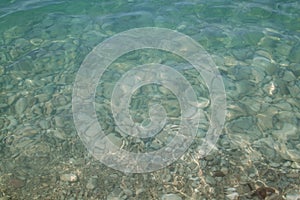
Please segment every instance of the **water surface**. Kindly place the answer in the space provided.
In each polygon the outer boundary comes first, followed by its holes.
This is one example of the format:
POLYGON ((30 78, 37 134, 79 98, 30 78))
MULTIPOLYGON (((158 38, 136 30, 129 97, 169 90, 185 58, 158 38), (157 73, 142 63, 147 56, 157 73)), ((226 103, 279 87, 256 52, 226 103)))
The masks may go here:
MULTIPOLYGON (((300 139, 299 125, 300 119, 300 1, 228 1, 222 0, 158 1, 132 0, 126 1, 34 0, 5 0, 0 2, 0 152, 0 199, 184 199, 255 199, 276 198, 299 199, 300 139), (107 167, 96 160, 89 154, 78 136, 73 122, 71 100, 73 85, 77 71, 86 56, 97 44, 118 33, 129 29, 142 27, 155 27, 168 28, 186 34, 201 44, 212 57, 218 68, 224 81, 227 97, 227 111, 226 122, 215 150, 204 158, 198 158, 197 150, 209 125, 209 119, 202 122, 199 128, 199 134, 191 147, 180 160, 159 171, 143 174, 125 174, 107 167)), ((169 140, 164 138, 163 134, 168 135, 170 130, 166 130, 157 136, 157 140, 145 141, 119 134, 107 105, 114 85, 122 74, 138 63, 156 62, 167 63, 186 76, 197 92, 199 99, 205 102, 209 97, 207 89, 200 75, 194 72, 190 65, 176 56, 154 50, 133 53, 117 60, 104 75, 97 88, 96 107, 99 121, 115 144, 127 150, 138 152, 155 150, 169 140)), ((141 123, 147 116, 149 102, 159 100, 166 108, 174 124, 173 129, 178 124, 176 120, 180 113, 178 102, 170 91, 159 93, 161 88, 154 86, 147 86, 134 93, 131 105, 134 120, 141 123)), ((203 111, 209 116, 210 110, 208 105, 203 111)))

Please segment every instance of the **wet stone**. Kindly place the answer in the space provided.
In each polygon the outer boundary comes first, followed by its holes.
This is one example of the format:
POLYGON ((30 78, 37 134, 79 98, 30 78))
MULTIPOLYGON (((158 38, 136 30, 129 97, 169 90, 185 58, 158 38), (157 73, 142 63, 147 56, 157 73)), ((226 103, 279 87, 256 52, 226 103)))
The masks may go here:
POLYGON ((237 60, 243 60, 247 59, 251 57, 253 53, 250 49, 243 48, 241 49, 234 49, 232 52, 232 53, 237 60))
POLYGON ((234 75, 236 81, 237 80, 250 79, 252 76, 252 71, 250 67, 246 66, 237 66, 233 68, 231 68, 230 73, 234 75))
POLYGON ((293 73, 293 72, 286 70, 285 70, 283 78, 282 77, 283 80, 288 82, 291 81, 295 80, 296 78, 293 73))
POLYGON ((50 127, 50 123, 46 120, 42 120, 39 122, 39 126, 43 129, 46 130, 44 129, 49 129, 50 127))
POLYGON ((250 44, 256 45, 264 35, 262 35, 264 34, 258 31, 247 31, 243 33, 243 38, 250 44))
POLYGON ((296 200, 300 199, 300 192, 295 190, 290 190, 286 195, 286 200, 296 200))
POLYGON ((56 127, 60 127, 61 128, 65 126, 64 123, 64 122, 62 118, 63 117, 56 116, 55 115, 54 120, 56 127))
POLYGON ((256 66, 265 71, 270 75, 275 73, 273 72, 275 72, 277 68, 275 64, 268 58, 261 56, 255 56, 253 60, 252 66, 256 66))
POLYGON ((257 93, 257 89, 256 85, 252 82, 246 79, 242 80, 241 79, 238 83, 237 81, 237 91, 241 98, 242 97, 247 95, 248 96, 254 95, 252 94, 257 93))
POLYGON ((270 164, 271 167, 277 168, 281 166, 281 164, 280 163, 272 162, 270 164))
POLYGON ((252 71, 252 76, 251 80, 253 80, 256 84, 260 84, 263 83, 266 79, 266 75, 265 71, 261 70, 263 69, 258 68, 254 68, 252 71))
POLYGON ((263 155, 267 155, 265 156, 269 158, 267 159, 278 161, 276 160, 280 159, 275 150, 274 149, 274 143, 273 139, 269 138, 263 138, 256 141, 255 140, 254 145, 263 155))
POLYGON ((44 94, 39 94, 34 97, 38 99, 38 102, 45 102, 51 99, 51 96, 48 94, 46 94, 42 93, 44 94))
POLYGON ((23 114, 23 113, 27 107, 27 99, 25 98, 21 98, 16 102, 15 107, 16 113, 19 115, 23 114))
POLYGON ((23 53, 24 51, 28 51, 30 49, 30 45, 29 41, 23 38, 18 38, 15 42, 15 46, 18 50, 19 51, 23 53))
POLYGON ((53 135, 53 136, 59 139, 64 140, 67 138, 66 134, 61 130, 57 129, 55 131, 54 129, 52 133, 53 135))
POLYGON ((244 132, 245 130, 249 130, 253 128, 253 123, 254 125, 253 118, 251 117, 241 117, 237 119, 232 122, 229 126, 231 130, 233 133, 244 132))
POLYGON ((175 194, 164 194, 161 199, 164 200, 182 200, 182 199, 179 195, 175 194))
POLYGON ((256 98, 254 99, 250 97, 246 97, 242 99, 242 102, 246 105, 244 106, 249 108, 246 110, 250 113, 257 112, 261 109, 261 102, 260 100, 256 98))
POLYGON ((124 194, 128 197, 132 196, 133 194, 133 192, 129 189, 123 189, 124 194))
POLYGON ((16 127, 18 123, 15 117, 13 116, 8 116, 7 118, 9 121, 9 126, 8 124, 7 129, 11 130, 15 128, 16 127))
POLYGON ((44 110, 45 108, 45 114, 47 114, 48 115, 53 114, 54 110, 53 105, 52 106, 51 102, 46 102, 44 108, 45 106, 44 110))
POLYGON ((76 174, 63 174, 60 176, 60 180, 66 182, 75 182, 79 179, 78 178, 76 174))
POLYGON ((292 168, 296 169, 300 169, 300 163, 296 162, 293 162, 291 165, 292 168))
POLYGON ((86 186, 87 189, 92 190, 96 188, 97 184, 97 177, 93 177, 89 178, 89 179, 86 186))
POLYGON ((238 200, 239 198, 239 194, 235 191, 234 191, 231 193, 226 195, 227 198, 231 200, 238 200))
POLYGON ((298 85, 294 84, 289 84, 287 87, 289 92, 292 97, 298 97, 300 93, 300 87, 298 85))
POLYGON ((273 117, 272 115, 264 114, 259 114, 255 117, 257 117, 258 121, 257 123, 260 128, 264 131, 269 130, 267 129, 272 129, 273 125, 273 117))
POLYGON ((216 184, 216 180, 211 176, 210 175, 206 175, 205 178, 206 183, 210 185, 211 186, 215 185, 216 184))
POLYGON ((39 130, 35 127, 32 126, 28 124, 27 126, 27 123, 24 127, 23 124, 17 131, 18 134, 24 137, 32 137, 39 133, 39 130))
POLYGON ((39 38, 34 38, 30 40, 30 43, 34 45, 34 46, 38 46, 42 44, 43 40, 39 38))
POLYGON ((42 114, 42 110, 40 106, 38 105, 34 105, 31 109, 31 111, 33 114, 40 115, 42 114))
POLYGON ((12 188, 16 188, 15 189, 23 187, 25 185, 25 181, 18 178, 12 178, 9 180, 9 184, 12 188))

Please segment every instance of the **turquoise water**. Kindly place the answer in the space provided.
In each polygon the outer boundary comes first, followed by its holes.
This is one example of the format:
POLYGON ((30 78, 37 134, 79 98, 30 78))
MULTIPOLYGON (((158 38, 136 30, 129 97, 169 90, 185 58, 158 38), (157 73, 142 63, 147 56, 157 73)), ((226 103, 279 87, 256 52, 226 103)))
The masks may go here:
POLYGON ((0 177, 0 200, 12 199, 194 199, 300 199, 300 111, 300 1, 205 1, 201 0, 181 1, 153 1, 131 0, 126 1, 32 0, 2 0, 0 4, 0 177), (96 45, 120 32, 140 27, 156 27, 172 29, 187 35, 199 43, 211 56, 222 76, 227 96, 227 113, 224 127, 216 146, 210 154, 204 157, 199 157, 199 148, 208 129, 211 111, 208 90, 200 75, 185 61, 180 57, 156 50, 133 52, 116 60, 103 75, 96 92, 95 106, 99 122, 114 144, 128 151, 139 152, 155 151, 170 141, 179 125, 180 107, 175 95, 171 91, 156 85, 144 86, 134 92, 130 106, 133 120, 139 123, 147 123, 149 102, 162 102, 170 119, 166 128, 153 139, 145 140, 125 136, 121 134, 115 123, 109 107, 110 97, 115 84, 124 73, 138 64, 155 62, 173 66, 189 80, 202 106, 205 117, 199 126, 198 134, 191 146, 180 159, 168 166, 155 172, 138 174, 128 174, 109 168, 94 158, 88 151, 77 134, 73 120, 72 105, 72 92, 76 74, 86 56, 96 45))

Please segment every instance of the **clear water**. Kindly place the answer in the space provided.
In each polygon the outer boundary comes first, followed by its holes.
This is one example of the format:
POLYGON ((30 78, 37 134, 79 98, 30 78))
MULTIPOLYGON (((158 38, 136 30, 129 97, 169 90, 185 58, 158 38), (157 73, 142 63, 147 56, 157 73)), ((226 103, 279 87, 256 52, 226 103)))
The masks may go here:
MULTIPOLYGON (((205 1, 201 0, 179 1, 152 1, 132 0, 128 1, 30 0, 2 0, 0 4, 0 175, 0 199, 184 199, 295 199, 300 198, 300 130, 300 1, 229 1, 221 0, 205 1), (74 125, 72 113, 72 92, 76 74, 83 60, 96 45, 108 38, 120 32, 139 27, 158 27, 176 30, 189 36, 201 44, 212 57, 222 76, 225 86, 227 98, 227 111, 226 122, 215 149, 205 158, 197 158, 197 149, 210 124, 208 118, 200 124, 199 133, 192 145, 178 161, 158 171, 142 174, 126 174, 107 167, 96 160, 89 154, 78 136, 74 125)), ((165 144, 128 137, 119 134, 107 105, 114 85, 123 72, 140 62, 182 63, 176 68, 190 80, 200 100, 204 101, 210 97, 200 75, 196 73, 181 58, 154 50, 127 55, 114 62, 105 73, 97 89, 96 108, 99 121, 115 144, 129 151, 137 152, 152 151, 165 144)), ((142 123, 148 112, 148 102, 161 101, 176 128, 180 112, 178 102, 171 91, 158 92, 162 89, 155 85, 142 87, 134 93, 131 103, 131 114, 136 122, 142 123)), ((167 129, 156 137, 170 134, 167 129)), ((209 106, 203 110, 209 116, 210 110, 209 106)))

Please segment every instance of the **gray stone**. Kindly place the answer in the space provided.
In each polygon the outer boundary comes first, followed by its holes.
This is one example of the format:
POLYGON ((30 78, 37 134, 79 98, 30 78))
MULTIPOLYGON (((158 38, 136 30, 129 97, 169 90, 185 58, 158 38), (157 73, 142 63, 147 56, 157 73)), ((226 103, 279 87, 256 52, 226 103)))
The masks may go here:
POLYGON ((179 195, 175 194, 164 194, 161 199, 164 200, 182 200, 182 199, 179 195))
POLYGON ((285 81, 289 81, 287 82, 295 80, 296 78, 294 74, 292 74, 294 73, 288 70, 285 70, 283 77, 284 82, 285 81))
POLYGON ((66 182, 76 182, 78 180, 78 176, 75 174, 69 173, 71 174, 63 174, 60 176, 60 180, 66 182))
POLYGON ((27 99, 25 98, 21 98, 16 102, 15 106, 15 110, 18 115, 24 114, 23 113, 27 107, 27 99))
POLYGON ((286 195, 286 200, 296 200, 300 199, 300 192, 295 190, 293 191, 289 191, 286 195))
POLYGON ((40 127, 45 130, 50 128, 50 124, 46 119, 45 121, 44 119, 40 121, 39 124, 40 127))
POLYGON ((239 194, 236 192, 232 192, 234 193, 228 194, 227 193, 226 197, 231 200, 238 200, 239 198, 239 194))
POLYGON ((97 177, 91 177, 88 181, 86 187, 87 189, 92 190, 95 188, 96 188, 97 184, 97 177))

